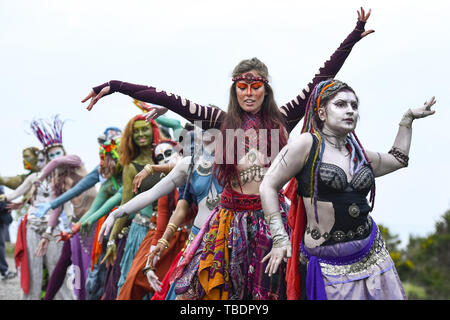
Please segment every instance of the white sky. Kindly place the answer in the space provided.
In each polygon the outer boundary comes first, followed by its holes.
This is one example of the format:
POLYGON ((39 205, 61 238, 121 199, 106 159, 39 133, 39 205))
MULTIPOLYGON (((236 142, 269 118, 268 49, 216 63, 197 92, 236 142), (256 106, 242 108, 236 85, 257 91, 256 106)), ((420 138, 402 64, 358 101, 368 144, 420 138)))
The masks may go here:
MULTIPOLYGON (((400 235, 405 246, 409 234, 424 236, 433 231, 435 223, 450 206, 450 175, 448 166, 450 133, 447 129, 450 121, 448 80, 450 49, 449 1, 414 1, 359 1, 355 0, 306 2, 296 0, 274 1, 213 0, 189 1, 17 1, 0 0, 0 85, 1 107, 0 128, 1 143, 0 174, 7 176, 24 172, 21 156, 22 149, 31 145, 40 146, 36 138, 29 134, 29 120, 39 117, 47 118, 58 113, 67 121, 63 134, 67 152, 80 155, 89 171, 98 163, 97 136, 108 126, 123 127, 131 117, 139 112, 129 97, 115 94, 102 100, 89 113, 81 102, 92 87, 112 79, 155 86, 200 103, 226 107, 232 69, 240 60, 256 56, 267 64, 278 105, 283 104, 296 96, 354 27, 358 7, 372 8, 372 14, 365 28, 377 31, 356 45, 337 78, 350 84, 356 91, 361 101, 361 119, 356 132, 367 150, 388 152, 394 140, 399 120, 408 107, 417 107, 434 94, 437 98, 435 116, 415 122, 409 167, 377 180, 374 220, 400 235)), ((290 134, 299 134, 299 127, 290 134)))

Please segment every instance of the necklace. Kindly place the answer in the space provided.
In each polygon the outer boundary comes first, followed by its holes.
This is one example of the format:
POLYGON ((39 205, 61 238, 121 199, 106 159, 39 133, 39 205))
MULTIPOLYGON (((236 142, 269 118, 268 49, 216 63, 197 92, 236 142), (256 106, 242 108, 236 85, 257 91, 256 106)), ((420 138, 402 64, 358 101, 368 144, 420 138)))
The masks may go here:
POLYGON ((323 132, 322 133, 322 134, 327 142, 332 146, 340 151, 342 151, 342 149, 347 143, 347 136, 343 137, 341 137, 331 134, 327 134, 323 132), (334 142, 329 138, 334 138, 335 140, 335 142, 334 142))

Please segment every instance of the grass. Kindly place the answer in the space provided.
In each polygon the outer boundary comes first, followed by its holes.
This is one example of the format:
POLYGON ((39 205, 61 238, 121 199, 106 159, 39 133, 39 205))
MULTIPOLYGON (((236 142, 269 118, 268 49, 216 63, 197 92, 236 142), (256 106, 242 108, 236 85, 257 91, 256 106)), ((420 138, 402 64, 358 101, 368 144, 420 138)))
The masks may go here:
POLYGON ((5 246, 6 256, 7 257, 14 258, 15 244, 15 243, 6 242, 5 246))

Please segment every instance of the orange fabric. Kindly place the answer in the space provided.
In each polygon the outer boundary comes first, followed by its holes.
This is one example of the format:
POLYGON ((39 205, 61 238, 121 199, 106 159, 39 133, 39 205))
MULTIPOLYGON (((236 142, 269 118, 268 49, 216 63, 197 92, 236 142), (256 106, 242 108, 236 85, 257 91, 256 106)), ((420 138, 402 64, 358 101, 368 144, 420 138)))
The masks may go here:
MULTIPOLYGON (((150 247, 157 244, 157 242, 164 232, 171 215, 175 208, 178 197, 178 193, 175 189, 175 192, 163 197, 158 200, 158 212, 156 220, 157 227, 156 230, 149 230, 142 242, 133 260, 125 282, 120 290, 117 300, 140 300, 148 293, 153 293, 154 291, 149 284, 146 276, 142 271, 146 264, 150 247), (172 201, 169 201, 169 197, 174 197, 172 201)), ((190 233, 183 230, 176 232, 169 242, 170 246, 163 253, 155 266, 156 274, 159 279, 163 279, 171 266, 173 261, 184 247, 190 233)))
POLYGON ((286 272, 287 294, 288 300, 300 300, 300 276, 298 268, 299 268, 299 247, 303 237, 306 225, 306 213, 302 197, 299 197, 297 193, 297 182, 296 178, 292 178, 284 192, 285 196, 291 200, 291 204, 288 216, 288 224, 291 229, 291 234, 292 254, 290 259, 288 260, 286 272))
MULTIPOLYGON (((144 269, 153 238, 155 234, 155 230, 149 230, 141 244, 137 253, 133 261, 124 284, 123 285, 120 290, 117 300, 140 300, 148 293, 154 293, 153 289, 149 285, 147 278, 142 271, 144 269)), ((171 266, 173 261, 184 246, 189 234, 187 231, 177 231, 169 242, 170 244, 169 248, 164 251, 155 267, 158 278, 163 279, 171 266)))
MULTIPOLYGON (((218 213, 219 222, 214 224, 208 232, 208 239, 212 239, 215 244, 210 246, 212 250, 208 250, 205 258, 200 260, 198 275, 199 280, 205 292, 204 300, 228 300, 229 293, 228 290, 223 290, 225 283, 230 281, 228 273, 219 271, 228 270, 229 262, 229 251, 227 245, 227 239, 234 216, 231 211, 224 209, 220 209, 218 213), (216 266, 217 261, 214 257, 223 255, 224 266, 216 266), (210 271, 211 268, 215 270, 212 275, 210 271)), ((209 246, 207 242, 205 247, 209 246)))
POLYGON ((27 218, 27 214, 25 214, 18 227, 17 239, 16 240, 14 256, 15 260, 16 269, 20 269, 20 281, 21 287, 25 294, 28 294, 29 290, 29 274, 27 252, 26 229, 27 218))
POLYGON ((156 292, 151 299, 152 300, 165 300, 166 297, 171 285, 170 280, 170 276, 173 271, 176 267, 183 254, 183 249, 179 251, 179 252, 175 259, 173 261, 171 266, 164 277, 162 281, 161 291, 160 292, 156 292))
POLYGON ((157 241, 162 237, 165 231, 173 210, 172 208, 169 211, 169 205, 172 207, 176 203, 169 204, 169 198, 173 200, 178 198, 178 192, 175 188, 174 192, 173 192, 158 199, 158 210, 156 223, 157 227, 156 229, 155 236, 153 237, 151 245, 157 245, 157 241))
POLYGON ((107 217, 107 215, 105 215, 98 220, 97 225, 96 231, 92 247, 92 258, 91 271, 93 271, 94 267, 98 262, 100 256, 102 252, 102 245, 99 244, 98 239, 98 235, 103 224, 107 217))

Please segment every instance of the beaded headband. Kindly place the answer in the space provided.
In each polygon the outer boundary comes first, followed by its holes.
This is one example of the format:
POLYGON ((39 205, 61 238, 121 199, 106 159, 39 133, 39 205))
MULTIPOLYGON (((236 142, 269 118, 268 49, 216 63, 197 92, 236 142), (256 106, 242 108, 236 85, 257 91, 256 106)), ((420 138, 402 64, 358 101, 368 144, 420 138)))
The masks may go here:
POLYGON ((232 78, 232 81, 235 82, 239 81, 243 81, 249 84, 253 82, 255 82, 260 81, 264 83, 268 83, 268 81, 265 77, 259 76, 260 77, 255 77, 252 73, 248 72, 248 73, 243 74, 232 78))

